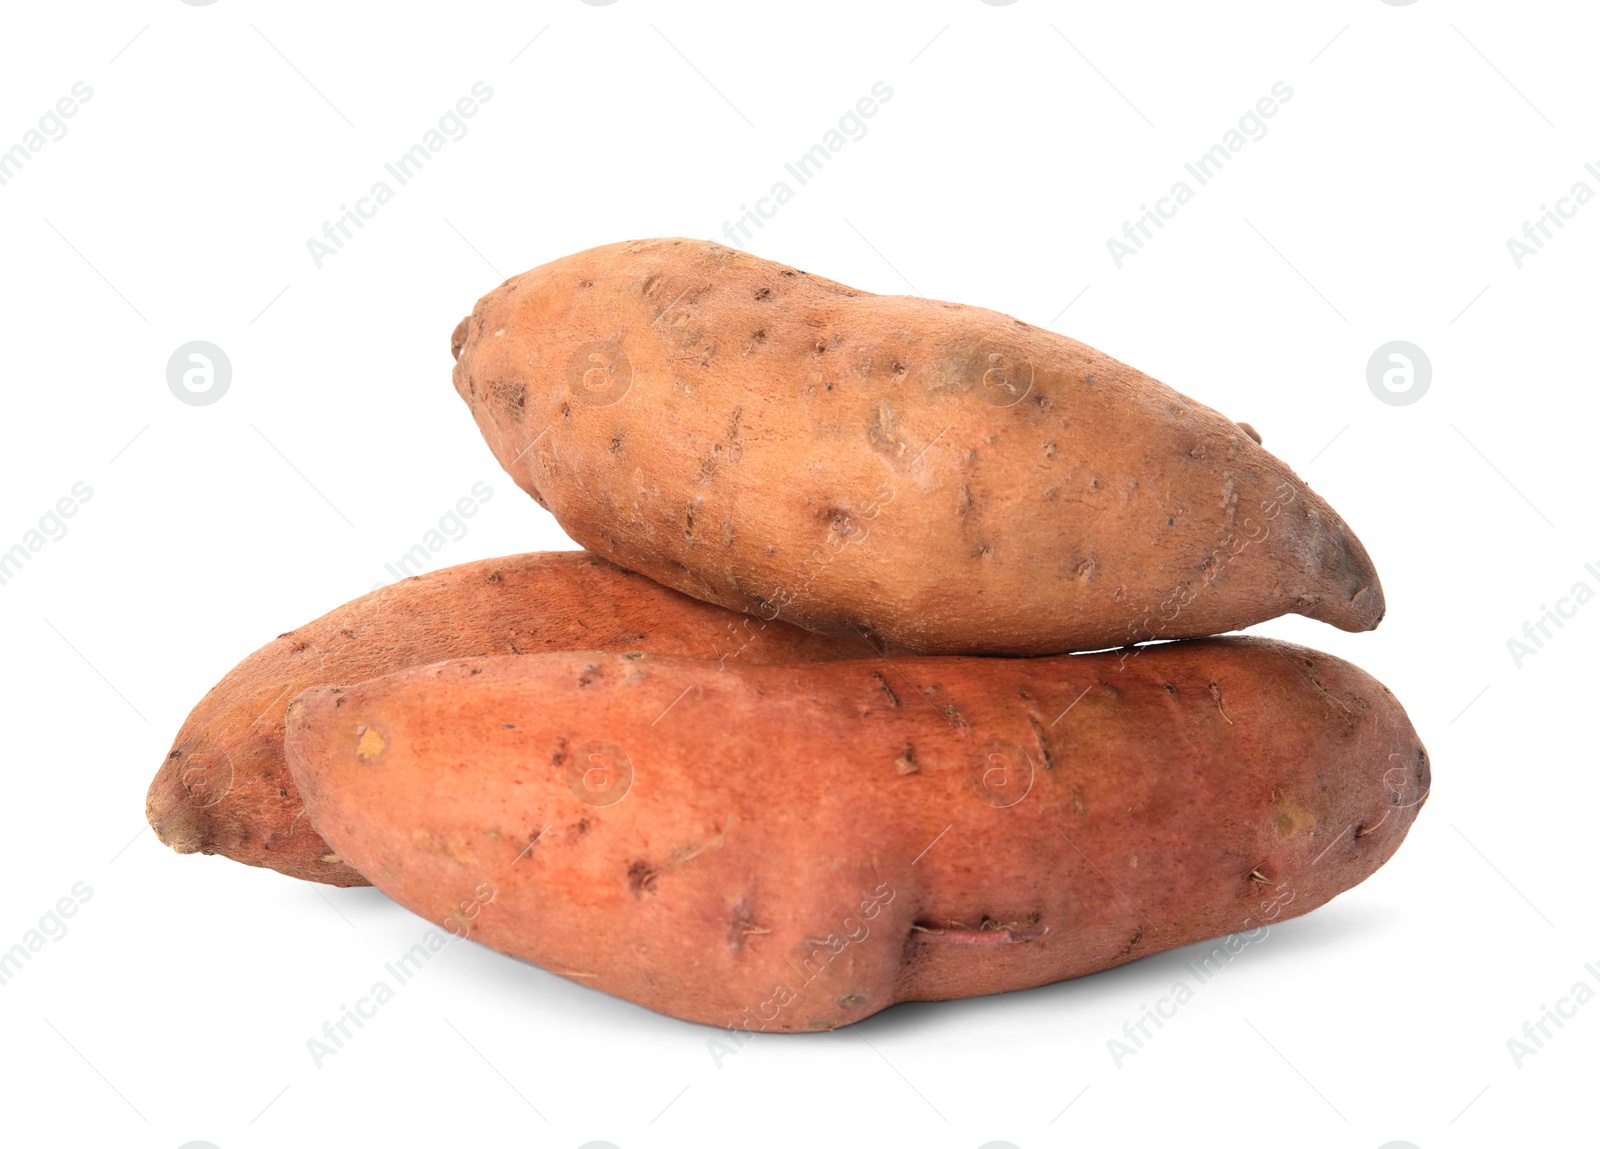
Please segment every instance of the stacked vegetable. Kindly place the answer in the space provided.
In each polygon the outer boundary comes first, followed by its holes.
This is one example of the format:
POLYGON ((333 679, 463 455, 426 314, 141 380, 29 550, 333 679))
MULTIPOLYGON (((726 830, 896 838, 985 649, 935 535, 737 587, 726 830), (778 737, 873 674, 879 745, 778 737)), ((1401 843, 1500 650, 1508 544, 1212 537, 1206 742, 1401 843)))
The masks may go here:
POLYGON ((512 278, 484 298, 454 332, 455 384, 501 464, 587 550, 472 562, 383 588, 268 644, 231 671, 192 712, 151 787, 147 813, 164 842, 338 885, 372 884, 431 921, 590 985, 688 1020, 774 1031, 836 1028, 903 1000, 943 999, 1043 984, 1308 911, 1368 877, 1397 849, 1429 788, 1428 756, 1390 691, 1346 661, 1274 640, 1206 637, 1295 611, 1353 631, 1378 625, 1384 598, 1370 558, 1340 517, 1242 426, 1080 343, 980 308, 862 292, 704 241, 650 240, 592 249, 512 278))

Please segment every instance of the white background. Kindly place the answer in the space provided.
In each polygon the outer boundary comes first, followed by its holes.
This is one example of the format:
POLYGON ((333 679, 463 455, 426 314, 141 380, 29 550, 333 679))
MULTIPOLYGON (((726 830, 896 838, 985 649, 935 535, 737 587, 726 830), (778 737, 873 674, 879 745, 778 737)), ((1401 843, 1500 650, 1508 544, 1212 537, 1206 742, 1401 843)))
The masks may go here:
POLYGON ((0 39, 0 148, 10 147, 80 80, 94 95, 0 192, 6 379, 0 550, 18 541, 80 481, 93 496, 0 592, 6 779, 0 950, 16 942, 78 881, 94 894, 0 993, 0 1103, 10 1144, 345 1146, 442 1138, 513 1145, 908 1144, 939 1146, 1261 1142, 1313 1146, 1575 1144, 1591 1127, 1600 1004, 1588 1004, 1519 1069, 1506 1044, 1600 961, 1594 887, 1596 604, 1584 607, 1518 668, 1506 643, 1600 562, 1593 522, 1597 202, 1517 268, 1505 243, 1600 161, 1593 6, 1434 1, 1131 5, 817 2, 795 5, 538 2, 405 5, 129 0, 8 6, 0 39), (143 823, 144 790, 190 706, 231 665, 269 638, 366 591, 479 480, 494 496, 436 564, 572 544, 497 468, 449 382, 451 328, 502 277, 594 244, 666 234, 713 238, 880 80, 893 98, 766 226, 750 249, 862 288, 979 303, 1073 335, 1254 426, 1357 530, 1382 570, 1390 612, 1378 632, 1353 636, 1295 617, 1257 628, 1356 660, 1402 697, 1433 756, 1435 793, 1397 857, 1372 880, 1244 953, 1120 1068, 1106 1045, 1181 973, 1183 950, 1029 993, 893 1009, 849 1031, 758 1039, 718 1065, 704 1029, 650 1013, 473 946, 451 947, 319 1070, 305 1045, 426 928, 375 891, 322 889, 227 861, 169 853, 143 823), (318 270, 305 244, 480 80, 494 91, 468 129, 318 270), (1280 80, 1294 95, 1253 141, 1120 271, 1105 244, 1280 80), (195 338, 225 349, 234 380, 214 406, 180 404, 164 378, 168 355, 195 338), (1367 388, 1367 357, 1395 338, 1425 349, 1434 381, 1417 404, 1386 406, 1367 388))

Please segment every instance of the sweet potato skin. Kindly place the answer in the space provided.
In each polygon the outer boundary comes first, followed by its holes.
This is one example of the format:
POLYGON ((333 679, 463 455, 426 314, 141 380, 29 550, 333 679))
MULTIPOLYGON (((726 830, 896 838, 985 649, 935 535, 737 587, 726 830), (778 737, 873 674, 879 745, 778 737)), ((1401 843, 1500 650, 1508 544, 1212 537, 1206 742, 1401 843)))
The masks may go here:
POLYGON ((708 242, 665 238, 610 245, 563 258, 508 280, 481 300, 453 334, 454 383, 502 466, 584 546, 688 594, 763 618, 783 617, 824 633, 873 632, 918 653, 1048 654, 1226 632, 1293 611, 1354 631, 1375 627, 1385 609, 1380 582, 1364 548, 1336 513, 1240 425, 1084 344, 988 310, 918 298, 873 295, 708 242))
POLYGON ((367 884, 312 829, 283 758, 283 713, 292 697, 311 685, 359 680, 444 659, 560 649, 645 650, 725 661, 803 661, 871 654, 863 639, 819 636, 782 623, 747 618, 681 595, 587 552, 540 552, 464 564, 406 579, 368 594, 272 641, 239 663, 193 708, 150 786, 145 814, 163 842, 181 853, 215 853, 299 878, 342 886, 367 884))
POLYGON ((672 657, 577 652, 450 662, 300 695, 288 711, 287 756, 313 822, 332 845, 395 900, 435 923, 598 989, 690 1021, 771 1031, 836 1028, 903 1000, 936 1000, 1040 985, 1305 913, 1366 878, 1398 848, 1430 787, 1428 757, 1395 697, 1359 669, 1325 654, 1266 640, 1234 638, 1158 644, 1131 652, 1019 660, 934 657, 789 666, 716 665, 672 657))

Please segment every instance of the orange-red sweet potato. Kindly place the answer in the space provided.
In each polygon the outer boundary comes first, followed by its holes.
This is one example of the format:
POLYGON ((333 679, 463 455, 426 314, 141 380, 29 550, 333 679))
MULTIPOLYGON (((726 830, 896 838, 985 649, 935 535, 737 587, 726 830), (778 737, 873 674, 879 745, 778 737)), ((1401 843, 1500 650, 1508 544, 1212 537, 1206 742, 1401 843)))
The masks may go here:
POLYGON ((185 721, 148 791, 146 814, 162 841, 180 852, 214 853, 302 878, 342 886, 367 884, 311 827, 283 758, 283 712, 293 696, 311 685, 355 681, 444 659, 566 649, 641 650, 706 658, 717 664, 742 660, 798 662, 872 654, 862 638, 825 638, 782 623, 765 623, 688 598, 586 552, 546 552, 473 562, 414 577, 363 596, 267 644, 236 666, 204 697, 185 721))
POLYGON ((731 665, 639 654, 573 653, 451 661, 354 685, 307 690, 289 707, 286 753, 313 823, 333 847, 385 892, 431 921, 596 988, 691 1021, 775 1031, 835 1028, 904 1000, 943 999, 1039 985, 1307 912, 1371 875, 1400 845, 1429 787, 1428 757, 1395 697, 1358 668, 1325 654, 1261 639, 1217 639, 1156 645, 1134 652, 1018 660, 939 657, 788 666, 731 665))
POLYGON ((872 632, 916 652, 1046 654, 1225 632, 1293 611, 1354 631, 1375 627, 1385 610, 1379 579, 1363 547, 1337 514, 1239 424, 1084 344, 991 311, 919 298, 874 295, 708 242, 664 238, 617 244, 569 256, 510 279, 481 299, 453 336, 454 382, 502 466, 585 547, 691 595, 763 618, 786 618, 823 633, 872 632))

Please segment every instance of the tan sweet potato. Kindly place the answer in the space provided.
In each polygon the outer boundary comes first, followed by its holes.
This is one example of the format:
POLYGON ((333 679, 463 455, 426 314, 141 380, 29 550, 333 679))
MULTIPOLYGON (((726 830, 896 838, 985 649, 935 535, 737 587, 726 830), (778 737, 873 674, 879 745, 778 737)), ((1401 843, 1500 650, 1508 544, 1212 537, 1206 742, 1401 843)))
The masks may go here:
POLYGON ((668 589, 586 552, 544 552, 474 562, 414 577, 363 596, 269 643, 237 665, 198 704, 183 725, 148 791, 146 814, 162 841, 178 851, 218 854, 304 879, 345 886, 367 884, 312 830, 283 758, 283 713, 291 698, 310 685, 354 681, 450 658, 568 649, 641 650, 706 658, 716 666, 741 660, 798 662, 872 654, 860 637, 832 638, 727 612, 668 589))
POLYGON ((873 632, 916 652, 1039 654, 1120 646, 1147 639, 1218 634, 1293 611, 1354 631, 1376 626, 1385 604, 1368 554, 1337 514, 1240 425, 1084 344, 988 310, 916 298, 873 295, 708 242, 664 238, 612 245, 569 256, 510 279, 482 299, 453 335, 454 382, 502 466, 584 546, 688 594, 763 618, 784 617, 822 633, 873 632))
POLYGON ((455 661, 301 694, 288 710, 287 756, 312 820, 331 845, 395 900, 437 924, 596 988, 694 1022, 779 1031, 839 1027, 903 1000, 936 1000, 1038 985, 1298 915, 1364 880, 1398 848, 1429 788, 1428 758, 1396 698, 1359 669, 1325 654, 1266 640, 1231 638, 1160 644, 1131 652, 1018 660, 938 657, 787 666, 730 666, 656 655, 576 653, 455 661))

